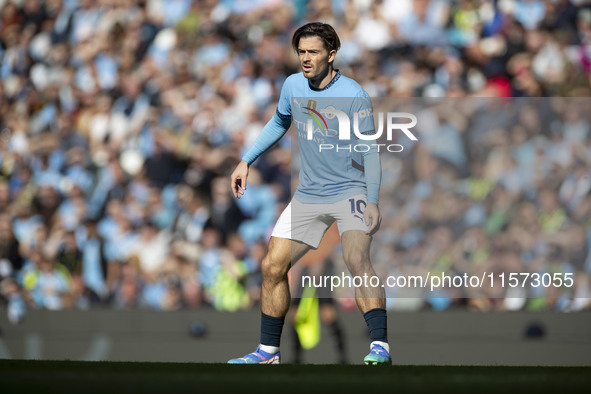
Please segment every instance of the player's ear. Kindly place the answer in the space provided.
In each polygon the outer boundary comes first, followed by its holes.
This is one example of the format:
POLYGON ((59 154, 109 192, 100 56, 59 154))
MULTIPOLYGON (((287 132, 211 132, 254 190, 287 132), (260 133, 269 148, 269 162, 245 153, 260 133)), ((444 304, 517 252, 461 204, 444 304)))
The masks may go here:
POLYGON ((331 63, 333 62, 336 56, 336 49, 335 51, 334 49, 329 52, 328 62, 331 63))

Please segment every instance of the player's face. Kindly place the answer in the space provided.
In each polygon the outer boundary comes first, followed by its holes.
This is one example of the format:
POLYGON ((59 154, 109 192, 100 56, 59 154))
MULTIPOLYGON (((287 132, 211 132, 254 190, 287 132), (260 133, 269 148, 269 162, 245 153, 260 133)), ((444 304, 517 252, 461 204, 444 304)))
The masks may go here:
POLYGON ((329 52, 325 47, 323 41, 317 36, 299 38, 298 53, 301 67, 305 77, 314 80, 318 79, 322 80, 327 75, 330 65, 334 59, 336 52, 333 50, 329 52))

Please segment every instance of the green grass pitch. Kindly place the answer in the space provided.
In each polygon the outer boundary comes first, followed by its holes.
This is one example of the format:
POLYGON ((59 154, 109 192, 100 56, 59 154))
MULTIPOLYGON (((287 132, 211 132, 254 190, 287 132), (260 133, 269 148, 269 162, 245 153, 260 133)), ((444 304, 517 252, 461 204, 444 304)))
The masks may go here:
POLYGON ((444 392, 463 393, 591 393, 591 367, 521 367, 499 366, 403 366, 373 367, 358 365, 345 366, 335 365, 309 365, 249 366, 218 364, 113 362, 45 361, 0 360, 0 393, 196 393, 322 393, 405 393, 409 392, 440 393, 444 392))

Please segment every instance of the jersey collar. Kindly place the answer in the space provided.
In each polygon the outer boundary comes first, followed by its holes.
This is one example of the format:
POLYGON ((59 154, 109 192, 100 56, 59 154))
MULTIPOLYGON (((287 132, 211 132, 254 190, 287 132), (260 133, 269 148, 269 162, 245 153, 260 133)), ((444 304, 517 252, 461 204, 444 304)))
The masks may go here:
POLYGON ((310 85, 310 81, 308 81, 309 87, 311 90, 316 91, 324 91, 331 87, 335 82, 340 78, 341 74, 339 69, 335 69, 336 73, 332 80, 323 88, 319 89, 314 88, 310 85))

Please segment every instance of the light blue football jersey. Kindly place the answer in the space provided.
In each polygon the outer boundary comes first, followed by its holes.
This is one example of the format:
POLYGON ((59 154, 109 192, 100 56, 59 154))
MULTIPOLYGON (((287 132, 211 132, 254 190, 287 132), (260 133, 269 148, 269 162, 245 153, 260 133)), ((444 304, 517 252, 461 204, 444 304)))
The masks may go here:
POLYGON ((304 203, 332 203, 359 194, 367 194, 366 181, 364 171, 364 156, 370 154, 378 155, 377 148, 371 146, 375 141, 360 140, 353 131, 354 115, 358 114, 358 131, 362 134, 373 134, 374 128, 371 100, 363 88, 356 82, 338 72, 327 86, 319 90, 312 89, 302 72, 289 76, 283 85, 277 110, 278 115, 283 119, 291 118, 297 132, 301 166, 299 177, 299 185, 294 195, 297 200, 304 203), (339 120, 331 111, 335 108, 347 114, 350 121, 350 140, 339 139, 339 120), (308 120, 312 121, 313 139, 308 139, 308 120), (372 148, 369 152, 365 152, 368 146, 372 148))

